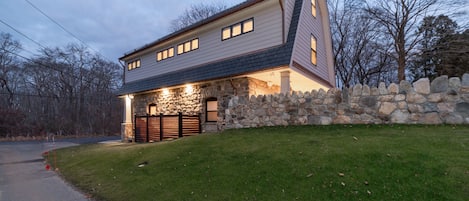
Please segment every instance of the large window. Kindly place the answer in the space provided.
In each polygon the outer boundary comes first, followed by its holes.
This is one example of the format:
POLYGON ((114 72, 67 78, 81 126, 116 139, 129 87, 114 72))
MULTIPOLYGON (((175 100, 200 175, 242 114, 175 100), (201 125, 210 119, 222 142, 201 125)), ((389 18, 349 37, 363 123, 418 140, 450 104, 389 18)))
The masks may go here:
POLYGON ((317 65, 317 40, 315 36, 311 35, 311 62, 313 65, 317 65))
POLYGON ((222 30, 222 40, 226 40, 240 35, 254 31, 254 20, 255 19, 251 18, 224 28, 222 30))
POLYGON ((130 62, 127 64, 128 70, 132 70, 140 67, 140 59, 136 59, 138 60, 135 60, 131 62, 130 62))
POLYGON ((157 53, 157 61, 161 61, 172 57, 174 56, 174 47, 170 47, 172 48, 169 48, 165 50, 161 51, 157 53))
POLYGON ((180 44, 177 47, 177 53, 178 55, 189 52, 195 50, 199 48, 199 39, 197 38, 190 40, 180 44))
POLYGON ((209 122, 216 122, 218 119, 217 112, 218 114, 218 102, 216 98, 208 98, 206 102, 206 121, 209 122))
POLYGON ((311 0, 312 15, 314 17, 316 17, 316 0, 311 0))

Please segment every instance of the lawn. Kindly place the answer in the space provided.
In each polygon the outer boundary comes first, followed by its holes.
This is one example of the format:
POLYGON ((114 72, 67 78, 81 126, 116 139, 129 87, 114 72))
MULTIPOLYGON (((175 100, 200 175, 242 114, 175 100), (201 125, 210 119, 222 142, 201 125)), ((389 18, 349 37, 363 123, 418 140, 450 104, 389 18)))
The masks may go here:
POLYGON ((348 200, 467 200, 469 196, 469 126, 375 125, 341 125, 339 126, 314 126, 272 127, 251 129, 229 130, 219 134, 204 134, 194 137, 189 137, 169 142, 146 144, 88 145, 63 149, 55 151, 57 166, 64 178, 97 200, 179 200, 348 200), (148 162, 144 167, 137 167, 142 162, 148 162))

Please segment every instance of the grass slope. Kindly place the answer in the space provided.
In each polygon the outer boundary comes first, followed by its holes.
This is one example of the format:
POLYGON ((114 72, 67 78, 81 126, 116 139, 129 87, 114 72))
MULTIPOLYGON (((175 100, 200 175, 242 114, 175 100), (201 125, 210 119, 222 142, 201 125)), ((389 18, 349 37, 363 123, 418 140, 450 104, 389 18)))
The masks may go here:
POLYGON ((331 126, 274 127, 251 129, 231 130, 215 135, 203 135, 163 143, 132 145, 91 145, 69 148, 57 151, 57 165, 65 178, 84 191, 89 193, 98 200, 287 200, 462 200, 469 198, 469 127, 459 126, 382 126, 376 125, 348 126, 331 126), (140 168, 136 166, 143 161, 149 162, 147 166, 140 168))

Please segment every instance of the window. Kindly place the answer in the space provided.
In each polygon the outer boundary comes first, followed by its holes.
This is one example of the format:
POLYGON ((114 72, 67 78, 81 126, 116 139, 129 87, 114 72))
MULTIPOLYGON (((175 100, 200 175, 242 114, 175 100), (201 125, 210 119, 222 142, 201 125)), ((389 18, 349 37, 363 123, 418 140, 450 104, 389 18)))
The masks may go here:
POLYGON ((312 6, 311 5, 312 11, 312 16, 315 17, 316 17, 316 0, 311 0, 311 4, 312 6))
POLYGON ((311 62, 313 65, 317 65, 317 40, 315 36, 311 35, 311 62))
POLYGON ((161 61, 172 57, 174 56, 174 47, 171 47, 171 48, 161 51, 157 53, 157 61, 161 61))
POLYGON ((127 66, 129 71, 140 67, 140 59, 136 60, 133 61, 128 63, 127 66))
POLYGON ((187 41, 178 45, 177 48, 177 53, 178 55, 189 52, 195 50, 199 48, 199 39, 197 38, 189 41, 187 41))
POLYGON ((206 121, 209 122, 216 122, 218 119, 217 113, 218 111, 218 102, 216 98, 208 98, 206 102, 206 121))
POLYGON ((153 103, 151 105, 150 103, 148 110, 149 110, 148 113, 150 116, 156 116, 157 114, 157 105, 153 103))
POLYGON ((226 40, 240 35, 248 33, 254 31, 254 19, 252 18, 243 21, 224 28, 222 30, 222 40, 226 40))

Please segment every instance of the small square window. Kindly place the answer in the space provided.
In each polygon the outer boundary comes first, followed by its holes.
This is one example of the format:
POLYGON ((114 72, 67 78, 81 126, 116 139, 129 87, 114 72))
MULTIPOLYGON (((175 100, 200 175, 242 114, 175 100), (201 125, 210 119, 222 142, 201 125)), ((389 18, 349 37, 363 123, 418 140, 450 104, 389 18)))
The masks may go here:
POLYGON ((150 104, 149 107, 149 115, 154 116, 158 115, 157 114, 157 105, 155 104, 150 104))
POLYGON ((223 29, 222 32, 222 40, 225 40, 230 38, 231 36, 231 27, 227 27, 223 29))
POLYGON ((191 42, 188 42, 184 43, 184 52, 188 52, 191 51, 191 42))
POLYGON ((168 51, 168 57, 173 57, 174 55, 174 48, 170 48, 168 51))
POLYGON ((163 59, 167 59, 168 55, 168 51, 166 50, 164 50, 163 53, 163 59))
POLYGON ((179 45, 178 46, 177 53, 180 54, 184 53, 184 46, 185 45, 181 44, 179 45))
POLYGON ((140 60, 137 60, 136 62, 136 66, 137 68, 140 67, 140 60))
POLYGON ((249 20, 248 20, 243 23, 243 33, 247 33, 248 32, 253 31, 253 20, 251 19, 249 20))
POLYGON ((233 30, 232 35, 233 37, 237 36, 241 34, 241 24, 237 24, 233 26, 233 30))
POLYGON ((192 50, 198 49, 199 41, 198 39, 194 39, 193 41, 192 39, 192 50))

